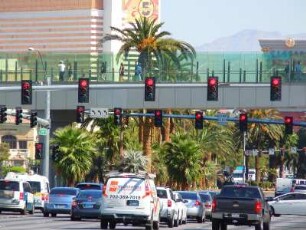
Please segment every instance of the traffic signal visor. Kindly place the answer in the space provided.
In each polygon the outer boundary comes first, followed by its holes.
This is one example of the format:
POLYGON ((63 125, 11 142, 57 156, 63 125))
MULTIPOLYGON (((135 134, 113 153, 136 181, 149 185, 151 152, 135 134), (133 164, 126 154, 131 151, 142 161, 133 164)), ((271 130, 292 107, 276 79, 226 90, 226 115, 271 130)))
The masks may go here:
POLYGON ((201 111, 197 111, 195 114, 195 128, 198 129, 203 129, 203 112, 201 111))
POLYGON ((153 77, 147 77, 145 80, 145 101, 155 101, 155 78, 153 77))
POLYGON ((270 88, 270 100, 273 101, 280 101, 281 99, 281 77, 271 77, 270 88))
POLYGON ((21 104, 32 104, 32 81, 30 80, 22 80, 21 83, 21 104))
POLYGON ((218 99, 218 78, 216 77, 208 77, 207 86, 207 100, 210 101, 217 101, 218 99))
POLYGON ((87 78, 81 78, 79 79, 78 92, 78 102, 81 103, 88 103, 89 101, 89 79, 87 78))

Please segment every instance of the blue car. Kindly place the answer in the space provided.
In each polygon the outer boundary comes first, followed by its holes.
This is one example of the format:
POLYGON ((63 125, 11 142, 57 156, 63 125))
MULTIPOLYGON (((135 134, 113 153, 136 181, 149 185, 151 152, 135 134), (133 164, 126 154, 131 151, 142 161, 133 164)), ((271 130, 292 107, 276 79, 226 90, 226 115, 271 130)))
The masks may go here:
POLYGON ((58 214, 70 214, 73 200, 75 199, 78 194, 80 190, 80 189, 72 187, 55 187, 51 189, 49 197, 49 202, 45 204, 44 213, 44 217, 48 217, 50 213, 52 217, 54 217, 58 214))

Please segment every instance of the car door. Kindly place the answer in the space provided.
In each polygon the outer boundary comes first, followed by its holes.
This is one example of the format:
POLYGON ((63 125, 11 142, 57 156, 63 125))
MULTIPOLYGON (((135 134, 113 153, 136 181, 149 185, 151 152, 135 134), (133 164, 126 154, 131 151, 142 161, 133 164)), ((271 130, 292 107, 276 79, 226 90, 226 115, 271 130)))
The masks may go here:
POLYGON ((306 215, 306 194, 301 193, 297 193, 296 195, 295 193, 295 199, 293 201, 292 205, 293 209, 293 213, 291 214, 300 215, 306 215))
POLYGON ((275 213, 283 215, 289 214, 293 214, 294 210, 293 206, 293 202, 295 198, 295 194, 291 193, 293 194, 287 194, 278 198, 277 199, 274 204, 273 206, 275 211, 275 213))

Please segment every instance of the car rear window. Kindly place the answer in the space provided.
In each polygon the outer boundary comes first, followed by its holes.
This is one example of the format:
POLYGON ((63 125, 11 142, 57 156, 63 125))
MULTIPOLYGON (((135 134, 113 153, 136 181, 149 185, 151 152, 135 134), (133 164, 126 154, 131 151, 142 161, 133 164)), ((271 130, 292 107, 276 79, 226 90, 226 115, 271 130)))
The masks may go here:
POLYGON ((164 199, 162 198, 167 198, 167 191, 163 189, 157 189, 157 195, 158 197, 164 199))
POLYGON ((81 190, 100 190, 98 189, 102 190, 102 185, 98 184, 79 184, 75 187, 78 188, 81 190))
POLYGON ((40 192, 41 190, 41 183, 36 181, 28 181, 31 186, 32 190, 35 192, 40 192))
POLYGON ((0 181, 0 190, 16 191, 20 191, 19 184, 19 182, 15 181, 0 181))
POLYGON ((202 201, 207 202, 207 201, 211 201, 211 199, 210 195, 201 193, 199 194, 200 196, 202 201))
POLYGON ((247 187, 238 186, 236 187, 225 187, 221 190, 220 195, 221 196, 223 196, 233 198, 239 198, 237 197, 246 198, 261 198, 260 194, 258 190, 259 189, 247 187))
POLYGON ((193 193, 183 192, 179 192, 181 195, 183 199, 197 200, 198 198, 197 193, 193 193))
POLYGON ((51 194, 66 195, 77 195, 78 190, 74 189, 52 189, 50 193, 51 194))

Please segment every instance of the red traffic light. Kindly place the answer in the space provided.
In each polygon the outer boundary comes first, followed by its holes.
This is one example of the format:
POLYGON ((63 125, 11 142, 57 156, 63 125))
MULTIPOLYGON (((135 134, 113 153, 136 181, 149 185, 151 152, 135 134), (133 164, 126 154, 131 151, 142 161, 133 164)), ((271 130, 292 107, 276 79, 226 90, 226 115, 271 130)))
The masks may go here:
POLYGON ((292 124, 293 122, 293 117, 285 117, 284 122, 286 124, 292 124))
POLYGON ((241 114, 240 117, 240 121, 242 121, 242 122, 247 120, 247 115, 245 114, 241 114))
POLYGON ((202 114, 200 113, 196 113, 196 115, 195 119, 196 119, 199 120, 197 119, 202 119, 202 114))
POLYGON ((247 114, 245 113, 241 113, 239 116, 239 128, 241 132, 247 132, 247 128, 248 122, 247 114))
POLYGON ((214 86, 218 83, 217 82, 216 78, 212 77, 211 76, 208 80, 208 85, 210 86, 214 86))
POLYGON ((86 88, 88 85, 88 80, 86 79, 81 79, 79 83, 80 87, 82 88, 86 88))
POLYGON ((155 78, 153 77, 147 77, 145 80, 145 101, 155 101, 155 78))
POLYGON ((27 90, 31 88, 31 86, 29 82, 28 81, 24 81, 23 83, 22 81, 22 89, 27 90))
POLYGON ((114 114, 117 115, 121 115, 122 110, 120 108, 116 108, 114 111, 114 114))
POLYGON ((281 82, 279 78, 272 78, 272 85, 275 86, 279 86, 281 82))
POLYGON ((154 84, 154 80, 151 78, 146 78, 146 85, 149 86, 153 86, 154 84))
POLYGON ((81 78, 79 79, 78 90, 78 102, 81 103, 89 103, 89 79, 87 78, 81 78))
POLYGON ((36 151, 41 151, 43 147, 43 144, 41 143, 35 143, 35 147, 36 151))
POLYGON ((201 111, 196 111, 195 114, 195 128, 198 129, 203 129, 203 112, 201 111))
POLYGON ((84 106, 77 106, 77 112, 80 113, 84 112, 85 108, 84 106))
POLYGON ((30 80, 22 80, 21 83, 21 104, 28 104, 28 105, 32 104, 32 81, 30 80))
POLYGON ((280 101, 281 99, 281 87, 282 89, 281 85, 282 85, 281 81, 281 77, 275 76, 276 77, 271 77, 270 86, 270 100, 273 101, 280 101))

